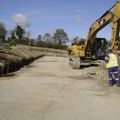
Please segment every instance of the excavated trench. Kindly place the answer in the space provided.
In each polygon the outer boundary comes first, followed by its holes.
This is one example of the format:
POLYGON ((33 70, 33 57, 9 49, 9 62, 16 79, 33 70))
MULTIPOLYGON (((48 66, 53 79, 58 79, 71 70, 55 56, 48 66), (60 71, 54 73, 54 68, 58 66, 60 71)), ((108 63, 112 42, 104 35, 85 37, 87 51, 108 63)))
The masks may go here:
POLYGON ((15 71, 19 70, 26 65, 28 65, 37 59, 38 59, 44 56, 43 52, 38 49, 40 48, 36 48, 28 46, 16 46, 9 48, 10 49, 0 50, 0 76, 3 76, 9 73, 15 72, 15 71))
POLYGON ((42 57, 47 55, 47 56, 51 55, 60 56, 66 56, 66 52, 63 50, 59 50, 44 48, 29 46, 22 45, 18 45, 16 46, 12 46, 12 47, 8 49, 0 50, 0 76, 5 76, 9 74, 7 73, 11 73, 16 71, 19 70, 26 65, 28 65, 37 59, 41 58, 42 57))
POLYGON ((11 61, 7 62, 9 61, 5 62, 5 63, 3 67, 1 65, 0 70, 0 76, 2 76, 6 74, 14 72, 18 70, 19 70, 26 65, 28 65, 32 63, 34 61, 44 56, 45 55, 40 55, 36 57, 32 57, 28 59, 23 59, 20 61, 11 61))

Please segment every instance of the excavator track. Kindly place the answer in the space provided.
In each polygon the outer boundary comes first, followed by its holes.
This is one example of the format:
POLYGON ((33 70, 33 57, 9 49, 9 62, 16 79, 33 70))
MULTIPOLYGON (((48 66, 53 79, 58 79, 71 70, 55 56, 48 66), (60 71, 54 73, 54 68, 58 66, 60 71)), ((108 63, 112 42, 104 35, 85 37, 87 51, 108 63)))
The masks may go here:
POLYGON ((69 61, 70 66, 74 69, 80 69, 80 58, 70 58, 69 61))

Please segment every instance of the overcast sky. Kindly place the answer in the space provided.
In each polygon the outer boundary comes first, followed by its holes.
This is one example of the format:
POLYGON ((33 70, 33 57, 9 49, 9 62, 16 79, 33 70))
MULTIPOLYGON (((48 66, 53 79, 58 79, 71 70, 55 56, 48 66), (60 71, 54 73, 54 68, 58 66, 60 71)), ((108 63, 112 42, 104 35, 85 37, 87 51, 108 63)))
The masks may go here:
MULTIPOLYGON (((19 18, 25 28, 28 30, 32 33, 32 37, 36 37, 39 34, 43 35, 43 34, 47 32, 52 33, 58 28, 63 28, 70 38, 77 36, 81 37, 82 38, 86 38, 89 28, 94 21, 100 17, 107 10, 113 5, 116 0, 0 0, 0 22, 6 23, 5 24, 7 29, 13 29, 15 26, 15 22, 16 24, 19 22, 19 18), (24 25, 27 24, 26 26, 24 25)), ((107 27, 98 34, 98 36, 109 38, 110 38, 111 30, 110 32, 111 28, 109 24, 108 27, 107 27)))

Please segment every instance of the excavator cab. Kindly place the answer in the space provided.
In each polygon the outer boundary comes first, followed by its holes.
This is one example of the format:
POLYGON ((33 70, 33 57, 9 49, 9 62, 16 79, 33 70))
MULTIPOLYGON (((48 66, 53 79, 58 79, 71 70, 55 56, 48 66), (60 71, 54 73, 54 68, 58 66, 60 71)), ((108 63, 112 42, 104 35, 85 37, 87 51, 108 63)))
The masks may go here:
POLYGON ((92 44, 91 47, 91 54, 93 57, 94 55, 96 59, 104 59, 106 53, 107 45, 107 40, 104 38, 95 38, 95 39, 92 44))

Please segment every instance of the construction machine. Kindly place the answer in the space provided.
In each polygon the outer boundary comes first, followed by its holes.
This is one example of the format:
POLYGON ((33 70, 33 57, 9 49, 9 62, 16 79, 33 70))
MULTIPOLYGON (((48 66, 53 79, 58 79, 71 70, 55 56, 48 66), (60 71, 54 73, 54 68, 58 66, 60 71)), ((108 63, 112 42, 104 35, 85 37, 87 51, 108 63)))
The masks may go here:
POLYGON ((83 45, 79 45, 75 44, 68 47, 67 51, 69 56, 70 56, 69 61, 69 62, 72 67, 72 68, 77 69, 81 67, 81 65, 92 64, 95 60, 104 59, 105 53, 106 55, 107 43, 105 38, 98 38, 96 37, 98 32, 104 28, 106 26, 111 23, 111 28, 112 28, 111 32, 111 36, 110 45, 109 47, 112 49, 118 49, 119 40, 119 36, 120 18, 120 2, 117 1, 112 7, 108 10, 98 19, 93 23, 89 29, 88 36, 87 34, 87 39, 85 40, 85 44, 83 45))

